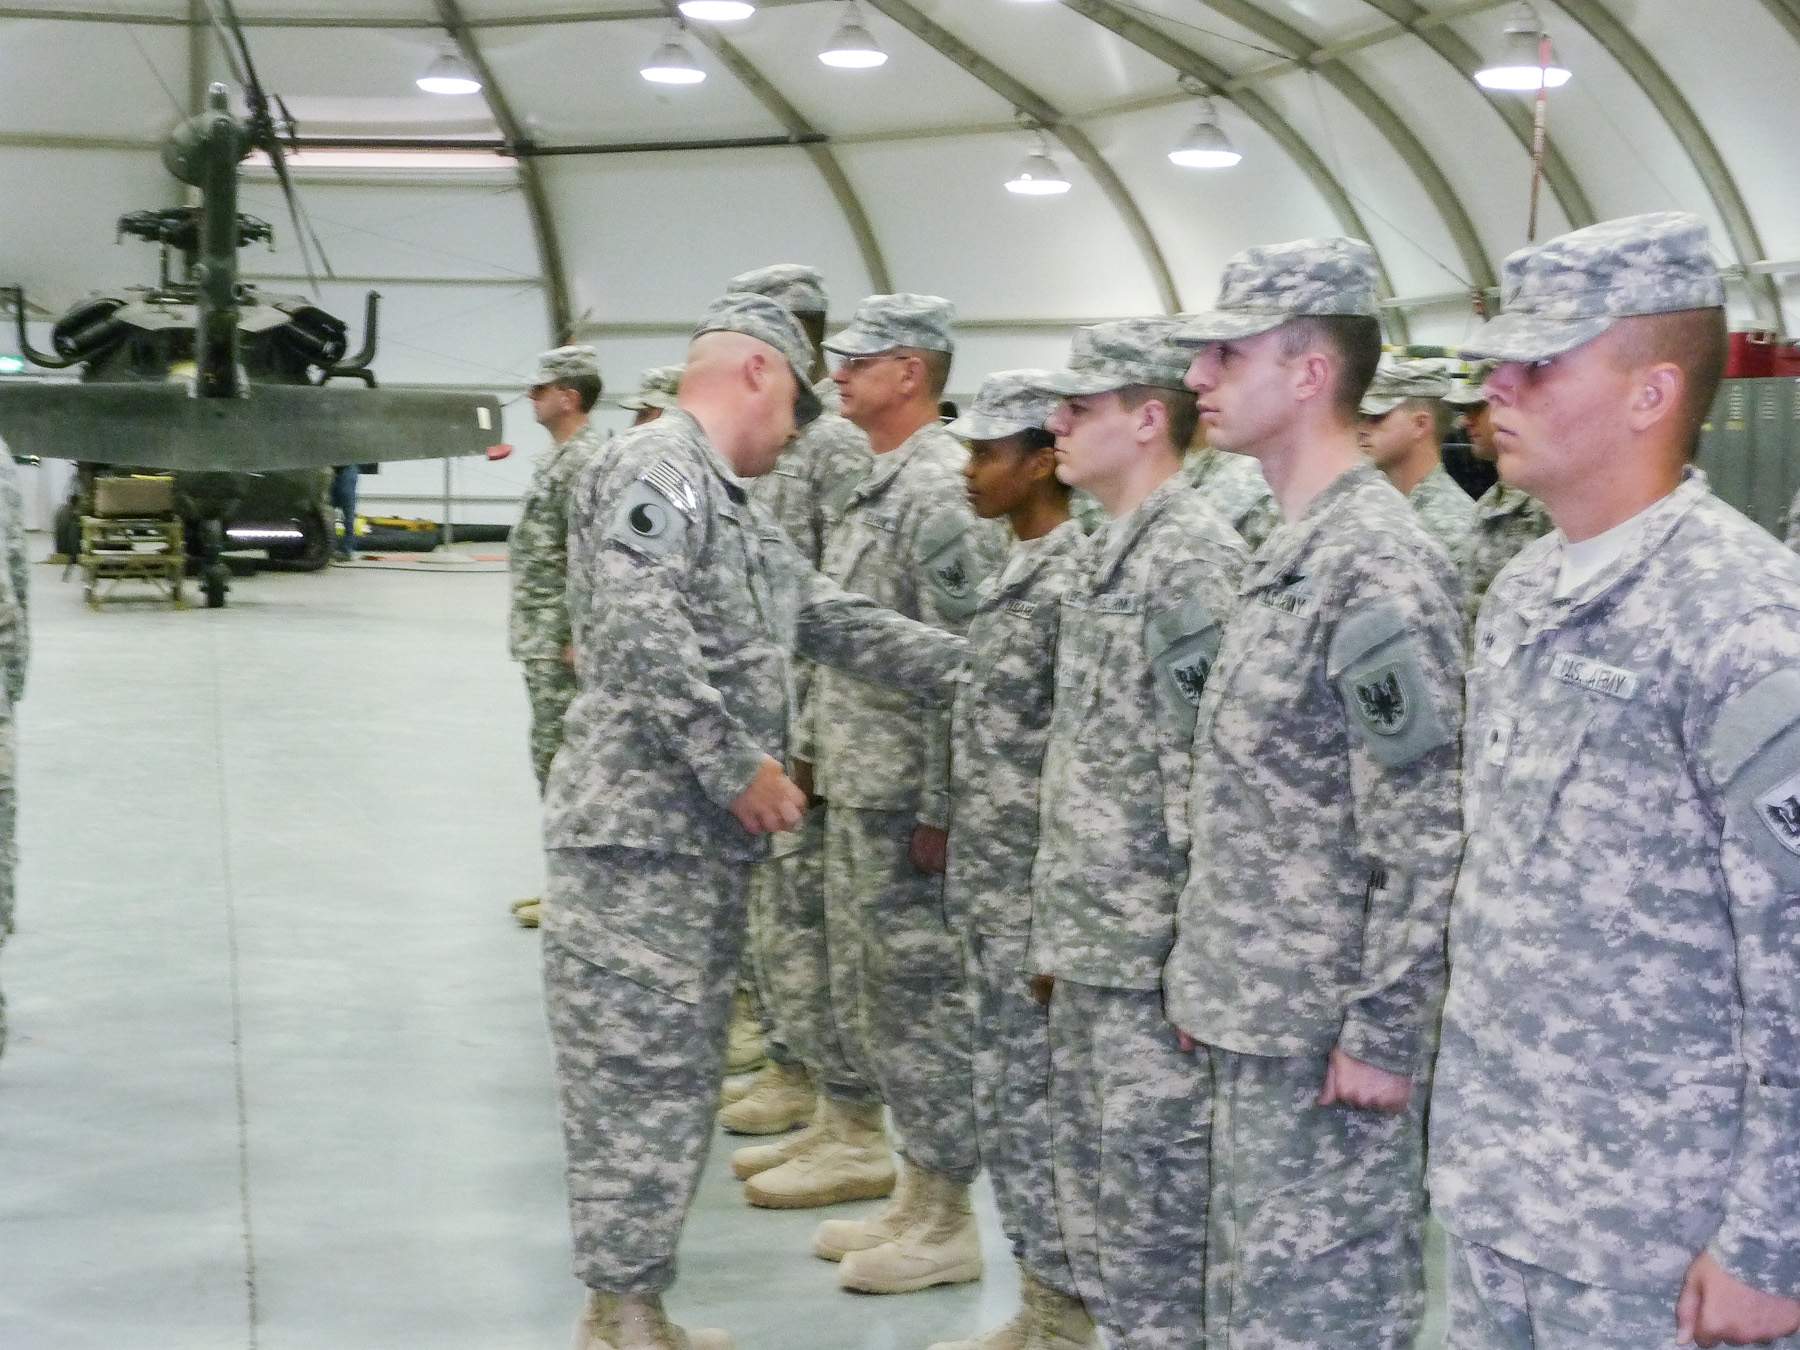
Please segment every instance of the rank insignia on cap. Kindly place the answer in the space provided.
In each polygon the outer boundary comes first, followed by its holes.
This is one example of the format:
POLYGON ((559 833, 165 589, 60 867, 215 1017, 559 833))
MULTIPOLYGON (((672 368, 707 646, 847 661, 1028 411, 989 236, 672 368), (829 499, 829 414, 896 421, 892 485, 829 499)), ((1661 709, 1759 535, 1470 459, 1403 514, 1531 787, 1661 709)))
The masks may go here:
POLYGON ((1800 775, 1794 775, 1758 798, 1757 805, 1759 814, 1767 827, 1781 845, 1792 854, 1800 855, 1800 775))
POLYGON ((1405 729, 1410 713, 1408 702, 1396 667, 1391 666, 1370 678, 1353 686, 1359 715, 1369 729, 1382 736, 1397 736, 1405 729))

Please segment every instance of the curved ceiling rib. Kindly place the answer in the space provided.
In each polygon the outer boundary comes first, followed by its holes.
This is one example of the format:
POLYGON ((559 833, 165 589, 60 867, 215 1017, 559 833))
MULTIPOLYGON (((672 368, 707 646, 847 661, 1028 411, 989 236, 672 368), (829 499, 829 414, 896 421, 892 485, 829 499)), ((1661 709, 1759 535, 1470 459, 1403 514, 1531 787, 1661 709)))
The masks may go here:
POLYGON ((1651 53, 1600 0, 1548 0, 1575 20, 1616 60, 1647 97, 1681 143, 1722 218, 1743 272, 1743 279, 1759 322, 1784 332, 1785 325, 1779 293, 1771 277, 1750 270, 1766 258, 1755 222, 1728 166, 1690 104, 1651 53))
MULTIPOLYGON (((807 120, 744 55, 706 23, 688 29, 743 84, 807 154, 829 187, 857 244, 868 276, 877 293, 888 293, 894 289, 891 275, 870 219, 855 190, 822 133, 807 120)), ((671 17, 678 14, 676 0, 666 0, 666 8, 671 17)))
POLYGON ((1183 307, 1172 273, 1145 217, 1123 182, 1084 132, 1066 120, 1057 108, 916 9, 908 0, 865 0, 869 4, 964 69, 1021 112, 1041 123, 1084 165, 1116 209, 1137 246, 1167 313, 1178 313, 1183 307))
POLYGON ((1800 44, 1800 0, 1762 0, 1763 4, 1796 42, 1800 44))
MULTIPOLYGON (((1521 99, 1482 91, 1473 78, 1484 63, 1478 51, 1442 22, 1426 22, 1433 14, 1416 0, 1364 0, 1368 4, 1416 36, 1464 77, 1472 91, 1479 92, 1508 125, 1528 155, 1532 151, 1534 135, 1533 117, 1521 99)), ((1576 174, 1552 139, 1547 145, 1544 163, 1545 178, 1571 226, 1578 229, 1595 222, 1597 216, 1576 174)), ((1794 3, 1794 0, 1768 0, 1768 3, 1794 3)))
MULTIPOLYGON (((1324 198, 1347 236, 1368 240, 1370 234, 1348 192, 1300 134, 1262 96, 1244 87, 1231 88, 1233 75, 1203 55, 1167 37, 1164 33, 1120 10, 1111 0, 1063 0, 1064 5, 1165 63, 1215 90, 1230 90, 1225 95, 1288 153, 1324 198)), ((1402 342, 1408 337, 1408 322, 1403 310, 1390 310, 1385 318, 1393 336, 1402 342)), ((1382 290, 1387 297, 1395 295, 1390 276, 1377 255, 1382 290)))
MULTIPOLYGON (((517 168, 540 261, 554 345, 572 341, 576 324, 569 280, 540 165, 534 157, 519 158, 517 168)), ((481 81, 483 95, 498 126, 508 143, 525 144, 530 141, 479 47, 457 0, 434 0, 439 17, 463 57, 481 81)))
POLYGON ((1198 0, 1208 8, 1279 45, 1293 57, 1310 65, 1364 115, 1406 164, 1449 231, 1467 274, 1459 279, 1471 287, 1484 290, 1499 285, 1490 260, 1465 206, 1433 157, 1394 109, 1342 60, 1317 58, 1320 48, 1302 32, 1248 0, 1198 0))

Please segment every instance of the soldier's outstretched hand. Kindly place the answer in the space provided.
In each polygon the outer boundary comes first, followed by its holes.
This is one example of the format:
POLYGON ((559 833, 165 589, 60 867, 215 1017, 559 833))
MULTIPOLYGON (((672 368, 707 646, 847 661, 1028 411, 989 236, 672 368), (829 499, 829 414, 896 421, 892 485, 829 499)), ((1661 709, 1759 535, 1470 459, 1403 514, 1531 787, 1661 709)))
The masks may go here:
POLYGON ((1703 1252, 1689 1267, 1677 1305, 1677 1344, 1705 1346, 1767 1344, 1800 1330, 1800 1302, 1751 1288, 1728 1273, 1709 1253, 1703 1252))
POLYGON ((778 832, 797 828, 804 816, 806 797, 774 758, 766 758, 749 784, 730 806, 731 813, 745 830, 754 835, 778 832))
POLYGON ((1324 1106, 1339 1104, 1357 1108, 1395 1113, 1405 1110, 1410 1101, 1413 1085, 1410 1076, 1396 1074, 1356 1059, 1335 1048, 1330 1053, 1325 1083, 1317 1104, 1324 1106))

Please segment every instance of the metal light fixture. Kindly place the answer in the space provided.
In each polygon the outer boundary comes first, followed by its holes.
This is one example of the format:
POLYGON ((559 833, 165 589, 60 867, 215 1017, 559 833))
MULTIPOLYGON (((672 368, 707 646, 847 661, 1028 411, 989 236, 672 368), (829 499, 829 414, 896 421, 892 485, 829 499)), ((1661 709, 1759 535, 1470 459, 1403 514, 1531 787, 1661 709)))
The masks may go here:
POLYGON ((683 17, 704 22, 734 22, 749 18, 755 11, 755 5, 744 0, 682 0, 678 7, 683 17))
POLYGON ((1234 148, 1220 123, 1216 108, 1210 97, 1202 97, 1202 116, 1167 157, 1174 164, 1182 167, 1208 169, 1231 167, 1241 161, 1243 155, 1234 148))
POLYGON ((854 1, 849 0, 844 20, 819 53, 819 61, 830 66, 848 69, 866 69, 878 67, 886 63, 888 56, 864 24, 854 1))
POLYGON ((1037 146, 1023 161, 1015 176, 1005 184, 1008 191, 1018 195, 1039 196, 1061 195, 1070 191, 1072 185, 1051 156, 1047 138, 1041 128, 1035 128, 1037 135, 1037 146))
POLYGON ((1570 71, 1556 63, 1551 52, 1548 35, 1534 6, 1527 0, 1523 0, 1507 19, 1499 58, 1476 72, 1474 79, 1485 89, 1501 92, 1536 92, 1543 88, 1559 88, 1571 78, 1570 71))
POLYGON ((436 57, 416 81, 417 87, 427 93, 443 95, 466 95, 480 92, 483 84, 456 50, 447 50, 436 57))
POLYGON ((705 81, 706 74, 688 48, 681 32, 678 28, 660 44, 640 69, 641 78, 653 83, 673 85, 694 85, 705 81))

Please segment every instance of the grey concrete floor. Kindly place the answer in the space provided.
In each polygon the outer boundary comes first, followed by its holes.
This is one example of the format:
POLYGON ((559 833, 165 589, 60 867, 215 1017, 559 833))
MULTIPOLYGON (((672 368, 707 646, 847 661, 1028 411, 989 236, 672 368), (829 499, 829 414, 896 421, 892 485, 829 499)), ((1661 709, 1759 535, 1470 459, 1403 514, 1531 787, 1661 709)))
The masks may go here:
MULTIPOLYGON (((512 925, 506 905, 541 882, 536 799, 525 752, 526 702, 504 648, 505 575, 493 570, 357 568, 239 580, 226 610, 174 612, 139 600, 91 613, 55 567, 34 569, 32 686, 20 711, 22 807, 18 931, 0 959, 14 1037, 0 1069, 0 1346, 8 1350, 544 1350, 567 1345, 581 1291, 569 1273, 558 1126, 536 964, 538 939, 512 925)), ((806 1245, 817 1215, 752 1212, 740 1199, 722 1139, 691 1220, 672 1308, 688 1323, 729 1326, 747 1350, 908 1350, 1010 1315, 1013 1277, 986 1209, 993 1266, 984 1285, 883 1300, 844 1294, 806 1245)))
MULTIPOLYGON (((503 642, 506 579, 497 569, 422 567, 408 571, 356 568, 240 580, 226 610, 174 612, 139 600, 91 613, 53 567, 35 569, 32 686, 20 712, 22 809, 18 931, 0 959, 14 1039, 0 1070, 0 1348, 18 1350, 544 1350, 566 1346, 581 1292, 568 1271, 560 1146, 533 936, 512 925, 506 903, 540 884, 537 802, 525 754, 526 703, 503 642)), ((1014 1279, 984 1187, 979 1206, 991 1268, 982 1284, 885 1300, 845 1294, 806 1248, 818 1214, 754 1212, 742 1203, 721 1137, 690 1220, 671 1308, 688 1325, 725 1325, 746 1350, 913 1350, 1002 1321, 1015 1307, 1014 1279)))

